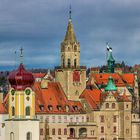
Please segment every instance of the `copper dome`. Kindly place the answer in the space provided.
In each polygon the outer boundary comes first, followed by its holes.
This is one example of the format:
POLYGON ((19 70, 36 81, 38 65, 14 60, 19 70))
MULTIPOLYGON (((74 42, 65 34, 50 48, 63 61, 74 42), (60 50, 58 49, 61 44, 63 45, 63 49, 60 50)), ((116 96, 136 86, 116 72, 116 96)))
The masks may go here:
POLYGON ((23 64, 21 63, 18 69, 14 71, 12 71, 9 75, 8 79, 10 83, 11 87, 12 87, 16 90, 23 90, 28 87, 31 87, 34 83, 35 80, 32 73, 28 71, 26 71, 23 64))

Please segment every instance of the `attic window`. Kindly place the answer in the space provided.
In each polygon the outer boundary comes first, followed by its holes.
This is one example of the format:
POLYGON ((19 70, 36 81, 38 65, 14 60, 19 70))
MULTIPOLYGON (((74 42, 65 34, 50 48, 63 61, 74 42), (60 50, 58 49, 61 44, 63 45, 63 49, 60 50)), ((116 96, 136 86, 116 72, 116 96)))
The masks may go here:
POLYGON ((40 110, 43 111, 44 109, 44 105, 39 105, 40 110))
POLYGON ((77 106, 73 106, 73 108, 76 112, 78 109, 78 107, 77 106))
POLYGON ((53 109, 52 105, 48 105, 48 108, 51 112, 53 109))
POLYGON ((67 104, 65 108, 66 110, 67 113, 69 110, 69 106, 67 104))
POLYGON ((118 80, 116 78, 115 83, 118 83, 118 80))
POLYGON ((100 78, 102 78, 102 75, 100 75, 100 78))
POLYGON ((62 109, 61 105, 57 105, 57 109, 60 111, 62 109))

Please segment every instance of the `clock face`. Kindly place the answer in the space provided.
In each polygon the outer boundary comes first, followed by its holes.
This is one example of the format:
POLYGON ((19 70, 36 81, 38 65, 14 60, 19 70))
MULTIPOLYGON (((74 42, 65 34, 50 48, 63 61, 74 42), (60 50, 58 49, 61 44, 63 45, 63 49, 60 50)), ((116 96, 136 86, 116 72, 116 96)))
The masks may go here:
POLYGON ((26 95, 30 95, 31 91, 30 89, 26 89, 25 91, 26 95))
POLYGON ((11 95, 14 95, 15 94, 15 90, 13 88, 11 91, 11 95))

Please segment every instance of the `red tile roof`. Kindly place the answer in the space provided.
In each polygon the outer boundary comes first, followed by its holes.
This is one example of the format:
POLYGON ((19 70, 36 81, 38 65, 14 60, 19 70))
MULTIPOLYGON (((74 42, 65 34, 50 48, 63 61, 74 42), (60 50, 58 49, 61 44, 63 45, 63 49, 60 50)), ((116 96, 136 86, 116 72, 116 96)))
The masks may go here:
POLYGON ((101 73, 99 74, 94 74, 90 75, 93 77, 91 78, 94 78, 96 83, 99 85, 99 84, 102 85, 100 84, 106 85, 108 81, 109 76, 112 76, 115 84, 117 86, 124 86, 124 83, 120 75, 116 73, 111 74, 107 73, 101 73))
POLYGON ((37 78, 43 78, 44 77, 46 73, 33 73, 34 77, 37 78))
POLYGON ((135 80, 134 74, 124 74, 123 73, 122 78, 126 84, 131 85, 129 86, 134 86, 134 78, 135 80))
POLYGON ((55 82, 52 82, 48 83, 48 88, 44 89, 41 89, 40 85, 41 84, 36 82, 34 88, 35 88, 36 96, 36 112, 39 113, 46 113, 44 112, 51 113, 59 113, 57 114, 66 113, 79 113, 84 112, 84 110, 80 102, 78 101, 79 102, 72 101, 68 101, 68 100, 65 95, 64 90, 63 92, 62 88, 59 83, 55 82), (66 106, 70 107, 69 108, 69 112, 66 111, 66 106), (42 105, 44 109, 42 110, 41 110, 40 106, 41 108, 42 105), (51 109, 49 111, 49 107, 53 109, 51 109), (61 108, 60 110, 58 109, 59 107, 61 108), (76 111, 75 109, 76 106, 76 111))
POLYGON ((101 100, 101 90, 97 89, 91 89, 93 90, 89 89, 85 89, 81 95, 80 98, 84 98, 90 106, 92 109, 97 109, 100 104, 101 100))

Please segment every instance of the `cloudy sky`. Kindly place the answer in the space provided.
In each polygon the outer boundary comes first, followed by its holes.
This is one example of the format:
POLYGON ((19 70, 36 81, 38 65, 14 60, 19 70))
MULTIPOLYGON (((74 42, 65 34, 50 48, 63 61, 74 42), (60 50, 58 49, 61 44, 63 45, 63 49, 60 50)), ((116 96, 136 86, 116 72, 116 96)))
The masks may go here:
POLYGON ((0 70, 11 70, 15 67, 15 63, 19 64, 19 50, 22 46, 24 50, 24 63, 27 68, 52 68, 60 64, 60 44, 63 40, 65 34, 68 21, 68 16, 69 6, 71 2, 72 8, 72 18, 75 31, 77 38, 81 45, 81 65, 87 65, 88 67, 102 65, 106 63, 106 51, 106 42, 109 42, 113 50, 113 54, 117 62, 123 61, 128 64, 132 65, 140 63, 140 0, 23 0, 25 1, 17 0, 0 0, 0 70), (17 54, 15 55, 14 51, 17 51, 17 54))

